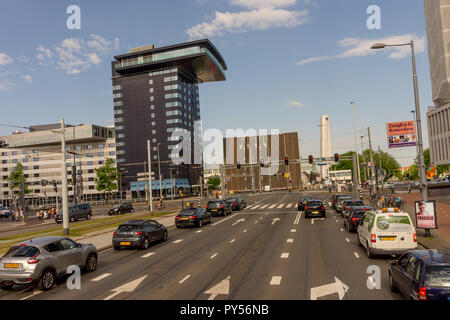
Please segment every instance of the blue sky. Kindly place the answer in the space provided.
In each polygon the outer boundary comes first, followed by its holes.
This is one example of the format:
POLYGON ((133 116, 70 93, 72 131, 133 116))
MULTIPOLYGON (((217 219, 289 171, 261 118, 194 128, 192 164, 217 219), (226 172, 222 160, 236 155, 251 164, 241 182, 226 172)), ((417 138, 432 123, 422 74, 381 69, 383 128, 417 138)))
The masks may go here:
MULTIPOLYGON (((200 106, 204 128, 217 128, 225 132, 225 128, 277 128, 283 132, 298 131, 302 144, 302 155, 319 155, 319 117, 327 112, 330 116, 332 152, 343 152, 353 149, 353 127, 351 101, 355 101, 357 128, 371 127, 374 146, 387 150, 385 122, 410 120, 414 104, 410 54, 393 48, 368 52, 367 46, 377 40, 402 41, 416 40, 418 73, 425 143, 427 147, 426 109, 432 103, 423 1, 419 0, 220 0, 180 0, 90 1, 14 0, 3 4, 0 16, 0 85, 1 123, 23 125, 57 123, 62 116, 70 124, 89 123, 111 126, 113 117, 110 63, 114 55, 128 52, 129 48, 149 44, 161 46, 208 37, 222 54, 228 66, 227 81, 200 85, 200 106), (81 8, 81 30, 68 30, 66 8, 73 3, 81 8), (381 30, 369 30, 366 25, 368 6, 375 4, 381 7, 381 30)), ((417 149, 413 147, 391 151, 402 165, 410 165, 417 149)), ((12 129, 0 127, 0 135, 9 134, 12 129)))

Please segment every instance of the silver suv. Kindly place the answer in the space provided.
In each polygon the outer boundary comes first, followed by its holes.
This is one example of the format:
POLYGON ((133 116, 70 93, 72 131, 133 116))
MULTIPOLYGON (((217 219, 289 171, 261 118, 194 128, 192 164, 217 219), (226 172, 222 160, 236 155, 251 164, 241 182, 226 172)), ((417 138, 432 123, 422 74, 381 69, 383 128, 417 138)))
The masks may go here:
POLYGON ((45 291, 51 289, 54 285, 57 278, 67 274, 67 268, 72 265, 78 266, 88 272, 94 271, 97 266, 97 249, 92 244, 80 244, 66 237, 52 236, 32 239, 11 247, 8 251, 0 260, 0 289, 9 290, 15 285, 36 284, 39 289, 45 291))

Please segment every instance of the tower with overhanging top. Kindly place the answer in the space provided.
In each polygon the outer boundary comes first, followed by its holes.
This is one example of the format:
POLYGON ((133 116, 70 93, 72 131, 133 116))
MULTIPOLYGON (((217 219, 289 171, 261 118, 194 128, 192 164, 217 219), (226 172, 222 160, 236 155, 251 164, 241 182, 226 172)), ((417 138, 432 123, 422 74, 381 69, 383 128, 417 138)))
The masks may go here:
MULTIPOLYGON (((331 148, 331 144, 329 124, 329 116, 330 115, 326 114, 321 117, 320 122, 320 157, 323 158, 332 157, 331 148)), ((329 181, 329 165, 321 165, 320 169, 321 181, 329 181)))

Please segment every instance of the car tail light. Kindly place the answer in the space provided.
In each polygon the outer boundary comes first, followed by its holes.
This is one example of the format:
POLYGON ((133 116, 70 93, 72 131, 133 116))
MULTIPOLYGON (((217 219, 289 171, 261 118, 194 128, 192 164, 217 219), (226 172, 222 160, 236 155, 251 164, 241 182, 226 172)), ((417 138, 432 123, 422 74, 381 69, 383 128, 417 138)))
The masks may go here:
POLYGON ((206 209, 208 209, 208 205, 206 205, 206 209))
POLYGON ((325 208, 325 206, 322 206, 321 209, 324 210, 325 208))
POLYGON ((375 234, 371 234, 371 242, 374 243, 376 242, 376 235, 375 234))
POLYGON ((221 208, 224 208, 223 204, 222 203, 221 208))
POLYGON ((346 207, 343 209, 348 210, 348 206, 344 206, 346 207))
POLYGON ((302 204, 300 203, 302 202, 298 201, 298 205, 302 204))
POLYGON ((234 202, 234 205, 238 205, 238 203, 236 202, 234 202))
POLYGON ((417 242, 417 236, 415 232, 413 235, 413 241, 416 242, 417 242))
POLYGON ((179 217, 178 215, 175 219, 177 220, 181 218, 179 217))
POLYGON ((426 287, 423 287, 419 289, 419 300, 427 300, 427 296, 426 287))
POLYGON ((36 264, 41 260, 36 258, 39 254, 40 253, 38 253, 32 257, 27 261, 29 265, 30 264, 36 264))
POLYGON ((307 210, 310 208, 307 206, 306 205, 304 209, 307 210))
POLYGON ((198 217, 194 216, 190 216, 189 218, 192 219, 196 219, 198 217))
POLYGON ((113 236, 117 236, 118 234, 119 233, 115 232, 114 231, 113 236))
POLYGON ((133 235, 142 235, 143 232, 134 232, 133 235))
POLYGON ((21 244, 19 245, 21 246, 25 246, 27 245, 23 243, 21 244))
POLYGON ((351 221, 356 221, 356 218, 353 217, 352 219, 351 217, 351 221))

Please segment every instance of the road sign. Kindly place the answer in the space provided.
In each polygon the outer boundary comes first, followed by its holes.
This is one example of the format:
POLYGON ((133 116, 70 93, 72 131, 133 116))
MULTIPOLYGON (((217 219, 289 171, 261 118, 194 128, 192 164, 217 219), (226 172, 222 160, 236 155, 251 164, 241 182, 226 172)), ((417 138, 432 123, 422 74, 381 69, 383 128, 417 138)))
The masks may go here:
POLYGON ((317 163, 318 166, 323 166, 327 165, 327 163, 317 163))
POLYGON ((289 178, 290 176, 290 174, 289 173, 285 173, 284 176, 285 178, 289 178))
POLYGON ((232 180, 231 179, 230 177, 226 177, 226 181, 228 182, 232 180))

